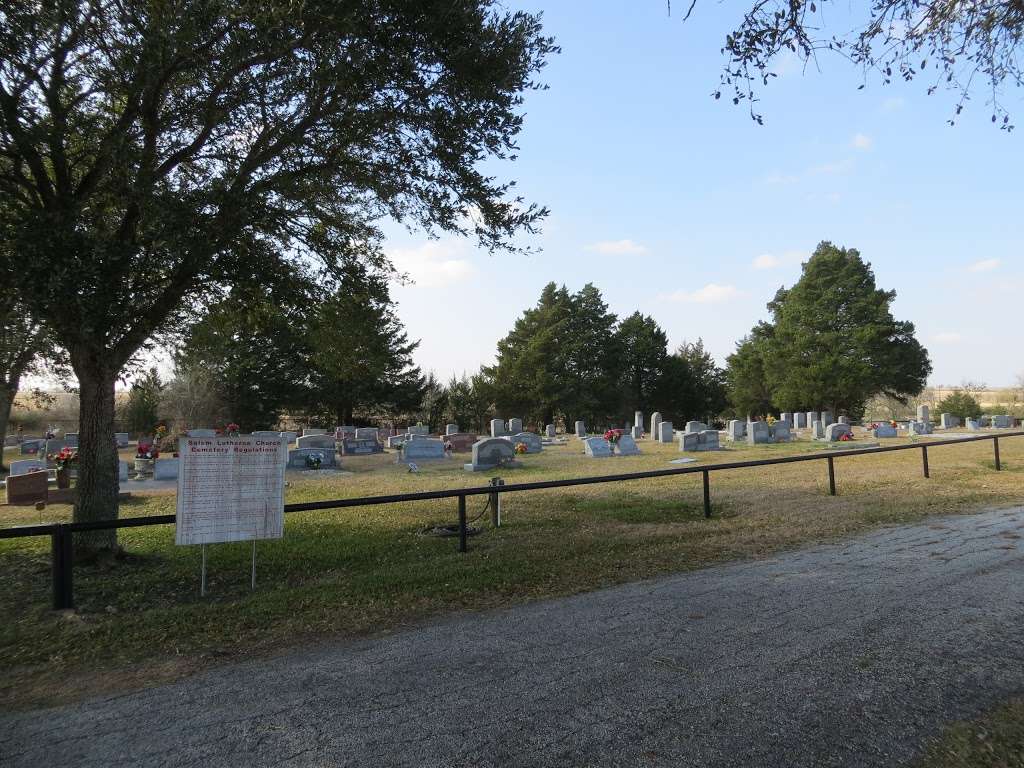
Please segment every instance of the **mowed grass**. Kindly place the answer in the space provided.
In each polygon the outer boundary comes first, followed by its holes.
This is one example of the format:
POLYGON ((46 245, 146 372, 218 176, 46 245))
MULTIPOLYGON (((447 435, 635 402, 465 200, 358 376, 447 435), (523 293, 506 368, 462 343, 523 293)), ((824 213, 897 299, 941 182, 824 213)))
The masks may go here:
MULTIPOLYGON (((10 707, 40 705, 123 686, 173 678, 223 659, 272 652, 304 642, 390 631, 445 612, 498 607, 692 569, 730 560, 761 557, 806 543, 831 540, 873 527, 1024 502, 1024 436, 1000 440, 1004 471, 994 472, 991 441, 931 448, 931 480, 923 479, 919 450, 835 459, 839 496, 829 497, 824 460, 711 473, 714 519, 703 519, 701 474, 504 495, 502 527, 493 530, 485 513, 465 555, 456 551, 456 540, 423 534, 427 527, 456 521, 455 499, 288 514, 284 539, 257 543, 257 590, 250 590, 250 543, 208 546, 208 595, 199 596, 200 547, 175 547, 173 526, 123 529, 124 560, 75 568, 76 614, 51 612, 49 540, 45 538, 0 541, 0 703, 10 707)), ((440 462, 423 462, 415 475, 386 455, 343 459, 346 474, 289 473, 288 502, 387 494, 484 485, 490 474, 463 472, 464 455, 440 462)), ((584 457, 578 440, 523 459, 523 468, 492 473, 510 482, 564 478, 665 468, 680 455, 676 446, 642 444, 642 456, 595 460, 584 457)), ((820 445, 797 441, 788 445, 732 448, 715 453, 691 454, 703 465, 819 450, 820 445)), ((52 506, 41 512, 28 508, 0 508, 0 526, 70 519, 70 507, 52 506)), ((122 506, 122 517, 173 513, 173 493, 134 497, 122 506)), ((486 497, 469 497, 469 518, 481 515, 486 497)))
POLYGON ((1024 699, 1015 698, 974 720, 955 724, 947 728, 941 736, 928 744, 922 757, 914 763, 915 768, 1024 768, 1024 699))

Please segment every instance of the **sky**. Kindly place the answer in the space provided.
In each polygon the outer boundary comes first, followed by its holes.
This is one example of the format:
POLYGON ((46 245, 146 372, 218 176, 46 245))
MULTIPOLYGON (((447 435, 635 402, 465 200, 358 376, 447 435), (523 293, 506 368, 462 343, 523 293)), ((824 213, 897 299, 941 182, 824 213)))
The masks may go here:
MULTIPOLYGON (((894 316, 913 322, 934 363, 930 384, 954 385, 969 381, 1006 387, 1024 372, 1019 301, 1024 299, 1024 219, 1019 181, 1024 175, 1024 128, 1008 134, 993 127, 982 91, 950 128, 956 96, 944 91, 928 97, 926 81, 885 86, 870 77, 861 91, 862 73, 836 57, 805 70, 794 57, 781 61, 778 78, 759 94, 764 126, 751 121, 746 106, 712 98, 723 63, 720 48, 746 7, 741 3, 700 2, 684 25, 679 2, 668 16, 664 0, 508 3, 508 8, 543 12, 544 28, 562 48, 540 75, 548 90, 527 95, 518 161, 487 164, 499 178, 516 180, 518 194, 551 210, 540 234, 516 241, 538 251, 530 256, 490 255, 471 240, 443 236, 435 240, 391 222, 384 224, 386 252, 415 282, 391 290, 410 336, 421 340, 415 362, 445 379, 493 362, 497 343, 551 280, 575 290, 592 281, 620 318, 640 310, 666 329, 671 346, 700 337, 720 363, 759 319, 768 319, 766 304, 780 286, 794 284, 802 263, 822 239, 857 249, 872 265, 880 288, 895 290, 894 316)), ((1012 116, 1024 126, 1024 91, 1011 91, 1002 98, 1012 116)))

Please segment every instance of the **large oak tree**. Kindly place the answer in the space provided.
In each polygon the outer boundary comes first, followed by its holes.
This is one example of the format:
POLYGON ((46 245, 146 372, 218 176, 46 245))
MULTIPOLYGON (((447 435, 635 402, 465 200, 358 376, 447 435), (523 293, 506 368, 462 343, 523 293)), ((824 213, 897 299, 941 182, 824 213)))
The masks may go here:
MULTIPOLYGON (((136 350, 209 288, 270 271, 274 260, 319 261, 330 270, 339 258, 380 259, 373 221, 387 215, 427 228, 474 234, 490 249, 508 246, 511 233, 532 227, 545 212, 513 197, 509 186, 484 173, 481 160, 513 157, 522 118, 518 106, 555 44, 541 33, 539 16, 507 12, 490 0, 53 0, 5 4, 0 20, 0 190, 22 269, 16 275, 21 294, 66 349, 81 389, 80 468, 75 520, 112 519, 117 513, 117 461, 112 432, 115 378, 136 350)), ((116 537, 93 537, 94 546, 113 547, 116 537)))

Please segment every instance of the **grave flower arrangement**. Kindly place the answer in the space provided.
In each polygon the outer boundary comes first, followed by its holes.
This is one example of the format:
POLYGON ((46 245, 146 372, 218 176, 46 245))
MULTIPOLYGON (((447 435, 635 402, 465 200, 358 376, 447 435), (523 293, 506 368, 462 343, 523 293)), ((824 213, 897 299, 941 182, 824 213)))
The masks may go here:
POLYGON ((323 461, 323 456, 317 452, 306 456, 305 461, 307 468, 314 470, 318 470, 321 468, 323 461))
POLYGON ((850 441, 854 439, 852 433, 843 433, 839 438, 840 441, 850 441))
POLYGON ((226 436, 233 437, 237 437, 240 432, 240 428, 238 424, 232 422, 228 424, 224 427, 224 432, 226 436))
POLYGON ((514 452, 519 455, 526 454, 527 450, 526 444, 522 442, 517 442, 514 447, 514 452))
POLYGON ((70 447, 63 447, 58 454, 51 454, 47 456, 47 459, 54 462, 58 470, 68 470, 76 467, 78 460, 78 450, 70 447))
POLYGON ((618 443, 623 434, 623 429, 609 429, 603 435, 604 439, 613 445, 618 443))
POLYGON ((137 447, 136 459, 141 459, 154 460, 158 458, 160 453, 159 449, 155 443, 140 440, 137 447))

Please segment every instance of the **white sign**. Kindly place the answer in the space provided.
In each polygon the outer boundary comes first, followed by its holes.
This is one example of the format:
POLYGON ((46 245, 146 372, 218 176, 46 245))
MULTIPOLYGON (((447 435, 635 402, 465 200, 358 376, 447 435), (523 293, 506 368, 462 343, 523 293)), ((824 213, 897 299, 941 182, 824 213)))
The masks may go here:
POLYGON ((288 450, 284 438, 268 438, 246 435, 235 437, 184 437, 179 440, 180 467, 178 477, 176 520, 176 544, 185 545, 283 537, 285 472, 288 450))

